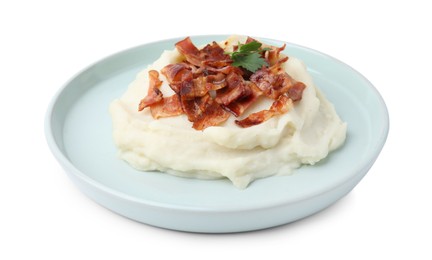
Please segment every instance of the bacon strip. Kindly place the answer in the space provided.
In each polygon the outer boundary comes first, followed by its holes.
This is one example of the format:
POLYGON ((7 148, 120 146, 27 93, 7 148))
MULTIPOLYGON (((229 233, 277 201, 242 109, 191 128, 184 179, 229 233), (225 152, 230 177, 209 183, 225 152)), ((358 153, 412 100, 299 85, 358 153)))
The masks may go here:
POLYGON ((226 77, 227 85, 229 85, 225 88, 221 89, 217 91, 217 95, 215 99, 218 103, 226 106, 241 97, 246 97, 250 95, 251 94, 251 90, 247 87, 241 75, 235 73, 231 73, 226 77))
POLYGON ((193 99, 188 99, 182 96, 180 96, 181 103, 182 107, 190 122, 195 122, 205 110, 209 104, 211 99, 211 95, 207 94, 202 97, 198 97, 193 99))
MULTIPOLYGON (((280 47, 270 46, 271 50, 267 51, 266 56, 267 64, 268 62, 269 66, 272 66, 276 64, 281 63, 279 59, 280 53, 281 52, 285 49, 286 45, 285 43, 282 47, 280 47)), ((285 58, 287 58, 286 56, 285 58)))
POLYGON ((215 68, 220 68, 225 67, 232 63, 232 61, 229 55, 225 53, 225 51, 215 42, 211 42, 213 43, 207 45, 200 51, 200 55, 203 60, 205 65, 215 68))
POLYGON ((177 49, 185 58, 188 62, 196 66, 203 66, 210 71, 214 71, 227 70, 232 61, 229 56, 225 52, 216 42, 206 45, 201 51, 194 45, 189 36, 183 40, 179 42, 175 45, 177 49))
POLYGON ((190 67, 185 63, 178 63, 174 64, 170 64, 162 68, 161 72, 166 78, 169 84, 179 82, 187 78, 193 76, 189 74, 190 70, 190 67))
POLYGON ((162 81, 159 80, 159 73, 155 70, 151 70, 148 72, 149 76, 149 84, 148 93, 146 97, 141 100, 137 111, 141 111, 148 106, 149 106, 162 100, 163 96, 163 95, 159 88, 162 84, 162 81))
POLYGON ((217 74, 206 76, 206 87, 209 91, 212 90, 216 90, 221 89, 227 86, 226 77, 227 76, 222 73, 217 73, 217 74))
POLYGON ((274 66, 270 68, 263 68, 257 71, 250 76, 250 81, 256 84, 263 92, 267 96, 273 99, 277 99, 280 95, 284 94, 297 82, 291 77, 282 69, 278 63, 274 66))
POLYGON ((202 130, 210 126, 213 126, 221 124, 229 118, 229 113, 222 108, 218 103, 213 100, 209 94, 202 97, 198 97, 190 100, 185 99, 181 100, 182 106, 185 113, 188 117, 189 121, 193 122, 192 127, 197 130, 202 130))
POLYGON ((306 87, 306 86, 304 83, 300 82, 295 82, 295 84, 290 88, 289 89, 287 93, 288 97, 294 101, 300 101, 302 98, 303 92, 306 87))
POLYGON ((175 46, 180 53, 184 56, 186 60, 192 64, 197 66, 201 66, 201 62, 200 53, 199 49, 193 44, 190 38, 191 37, 186 37, 185 39, 176 43, 175 46))
POLYGON ((208 105, 206 108, 198 117, 193 123, 193 128, 197 130, 203 130, 208 127, 213 126, 219 125, 224 122, 229 118, 230 114, 226 111, 216 102, 212 100, 208 105))
POLYGON ((237 117, 241 116, 257 99, 257 98, 263 94, 263 93, 254 83, 250 82, 248 82, 248 87, 251 92, 249 96, 243 97, 239 99, 234 102, 229 103, 228 105, 224 106, 223 107, 237 117))
POLYGON ((179 63, 175 64, 170 64, 164 67, 161 71, 161 72, 166 78, 171 88, 175 93, 179 93, 181 90, 184 84, 190 84, 193 79, 193 75, 191 69, 190 71, 190 66, 184 63, 179 63))
POLYGON ((242 120, 235 120, 235 123, 240 126, 244 128, 260 124, 266 121, 274 116, 280 115, 286 113, 292 106, 292 100, 285 95, 281 95, 276 101, 275 100, 269 110, 264 110, 254 113, 251 114, 247 117, 242 120))
MULTIPOLYGON (((263 46, 271 49, 261 52, 262 57, 268 62, 269 67, 264 67, 254 73, 231 65, 232 61, 222 48, 215 42, 207 45, 200 51, 192 42, 189 36, 174 45, 184 58, 182 62, 165 66, 161 71, 175 94, 165 99, 160 90, 161 82, 157 71, 149 71, 149 86, 147 96, 142 99, 139 105, 139 112, 149 106, 154 119, 185 114, 195 130, 203 130, 208 127, 220 125, 228 119, 231 113, 236 117, 242 116, 250 106, 257 102, 260 96, 264 95, 274 100, 273 104, 269 109, 253 113, 241 120, 235 120, 235 123, 241 127, 248 127, 262 123, 273 117, 287 112, 292 106, 294 102, 301 100, 305 86, 302 82, 298 82, 288 75, 282 67, 283 63, 287 61, 289 57, 279 54, 285 49, 286 45, 279 47, 264 45, 263 46)), ((248 36, 246 44, 256 40, 248 36)))
POLYGON ((177 116, 182 114, 184 113, 182 107, 180 100, 179 95, 175 94, 169 97, 165 98, 164 98, 159 102, 155 103, 150 106, 150 110, 153 118, 156 119, 167 117, 177 116))

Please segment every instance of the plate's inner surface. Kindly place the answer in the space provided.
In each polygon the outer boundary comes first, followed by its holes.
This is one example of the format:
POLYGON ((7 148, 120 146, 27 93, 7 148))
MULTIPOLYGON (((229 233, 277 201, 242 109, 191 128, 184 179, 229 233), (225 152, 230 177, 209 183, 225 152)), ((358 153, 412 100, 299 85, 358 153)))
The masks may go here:
MULTIPOLYGON (((349 68, 321 54, 293 45, 288 44, 284 52, 289 56, 295 56, 305 61, 316 84, 334 105, 342 120, 348 123, 347 141, 342 147, 314 166, 304 166, 288 176, 276 176, 257 180, 244 190, 237 189, 228 180, 200 180, 177 177, 162 173, 137 171, 121 160, 117 158, 112 136, 111 120, 108 110, 110 102, 123 94, 138 72, 160 55, 163 49, 172 49, 174 42, 145 45, 140 48, 111 57, 108 67, 90 67, 86 72, 87 77, 72 81, 66 88, 74 89, 72 94, 65 96, 56 105, 57 116, 64 119, 63 125, 57 129, 58 143, 63 143, 65 154, 75 167, 88 177, 112 190, 146 201, 152 201, 164 204, 208 208, 233 208, 263 205, 272 205, 313 195, 330 189, 349 179, 366 164, 366 156, 374 147, 379 137, 372 131, 380 119, 380 101, 367 81, 349 68), (371 116, 373 110, 377 114, 376 119, 371 116), (151 51, 152 55, 143 55, 151 51)), ((282 42, 268 42, 271 44, 282 45, 282 42)))

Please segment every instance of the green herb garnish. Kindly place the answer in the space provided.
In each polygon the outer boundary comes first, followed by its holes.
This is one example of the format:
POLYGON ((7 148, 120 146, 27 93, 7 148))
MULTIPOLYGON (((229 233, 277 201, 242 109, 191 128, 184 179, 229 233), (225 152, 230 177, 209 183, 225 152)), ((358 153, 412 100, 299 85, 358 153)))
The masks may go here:
POLYGON ((241 67, 252 72, 254 72, 261 68, 263 65, 268 66, 268 65, 265 59, 261 57, 261 52, 269 50, 269 48, 265 48, 261 49, 262 44, 256 41, 252 41, 252 42, 245 44, 238 43, 238 50, 231 53, 228 53, 233 61, 232 65, 237 67, 241 67))

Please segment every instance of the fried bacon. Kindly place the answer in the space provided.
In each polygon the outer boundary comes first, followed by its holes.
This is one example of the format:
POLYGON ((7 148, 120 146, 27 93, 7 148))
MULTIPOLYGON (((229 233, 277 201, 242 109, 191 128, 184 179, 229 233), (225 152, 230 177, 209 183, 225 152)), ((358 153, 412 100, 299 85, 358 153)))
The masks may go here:
POLYGON ((301 82, 297 82, 288 90, 287 94, 290 99, 292 99, 292 101, 300 101, 302 98, 303 92, 306 87, 307 86, 303 83, 301 82))
POLYGON ((191 70, 189 66, 185 63, 179 63, 175 64, 170 64, 164 67, 161 71, 161 72, 166 78, 171 88, 175 93, 179 93, 184 85, 190 84, 193 79, 193 75, 191 70))
POLYGON ((170 64, 164 67, 161 71, 161 72, 166 78, 169 84, 170 83, 178 83, 189 78, 192 78, 192 73, 190 67, 188 64, 181 62, 183 63, 170 64))
MULTIPOLYGON (((269 66, 265 66, 253 73, 244 69, 232 66, 232 61, 229 55, 215 42, 208 44, 203 48, 199 50, 192 42, 188 36, 174 45, 184 58, 182 62, 167 65, 160 71, 175 94, 169 97, 163 97, 160 88, 163 82, 159 80, 159 73, 154 70, 149 70, 149 86, 147 96, 142 99, 139 105, 139 112, 149 106, 153 118, 157 119, 185 114, 195 130, 203 130, 208 127, 220 125, 228 119, 231 114, 237 117, 242 116, 254 103, 259 101, 259 96, 265 96, 274 100, 269 109, 250 114, 241 120, 234 120, 239 127, 248 127, 263 123, 272 117, 283 114, 290 110, 294 102, 301 100, 306 85, 293 79, 282 69, 282 64, 288 60, 287 56, 281 54, 287 45, 281 47, 262 45, 266 48, 261 54, 269 66)), ((256 40, 248 36, 246 44, 256 40)), ((239 47, 233 46, 234 51, 239 47)))
POLYGON ((183 40, 179 42, 175 45, 178 51, 184 56, 187 61, 193 65, 201 67, 205 67, 207 70, 219 72, 227 70, 229 66, 232 61, 229 56, 215 41, 210 44, 206 45, 201 51, 192 43, 189 36, 183 40))
POLYGON ((216 42, 212 42, 212 44, 207 45, 200 51, 200 55, 203 61, 203 65, 208 66, 206 67, 214 68, 218 69, 226 67, 232 63, 232 61, 229 55, 225 53, 225 52, 216 42))
POLYGON ((214 126, 219 125, 224 122, 229 118, 230 114, 225 110, 216 102, 214 100, 210 99, 205 108, 202 112, 196 119, 193 123, 193 128, 197 130, 202 130, 210 126, 214 126))
MULTIPOLYGON (((280 52, 284 50, 286 46, 286 44, 285 44, 281 47, 269 46, 270 50, 266 52, 265 57, 266 55, 267 64, 268 62, 269 66, 272 66, 276 64, 280 63, 280 52)), ((284 59, 288 57, 285 57, 281 59, 284 59)))
POLYGON ((156 119, 167 117, 177 116, 183 114, 183 109, 180 100, 179 95, 175 94, 169 97, 165 98, 164 98, 160 101, 151 105, 150 108, 151 113, 153 118, 156 119))
POLYGON ((280 95, 277 100, 273 102, 273 103, 269 110, 264 110, 254 113, 251 114, 247 117, 241 120, 235 120, 235 123, 240 126, 244 128, 249 127, 260 124, 266 121, 272 117, 274 116, 283 114, 287 112, 292 106, 292 100, 285 95, 280 95))
POLYGON ((251 91, 249 95, 247 96, 242 97, 238 99, 234 102, 232 102, 224 106, 225 109, 232 113, 236 117, 240 116, 256 101, 258 97, 262 95, 262 91, 253 83, 252 82, 248 82, 248 87, 251 91))
POLYGON ((226 75, 222 73, 216 73, 218 74, 210 75, 209 75, 205 77, 206 81, 206 87, 209 91, 212 90, 216 90, 221 89, 227 86, 226 77, 226 75))
POLYGON ((193 99, 188 99, 184 97, 180 96, 181 102, 182 107, 190 122, 195 122, 206 109, 211 101, 212 100, 211 96, 208 94, 202 97, 198 97, 193 99))
POLYGON ((228 87, 218 90, 216 94, 217 94, 215 99, 217 103, 226 106, 241 97, 246 97, 250 95, 251 94, 251 90, 250 89, 246 84, 242 76, 238 74, 234 73, 229 73, 226 78, 227 83, 228 87))
POLYGON ((193 44, 189 36, 183 40, 176 43, 175 46, 179 52, 183 55, 188 62, 192 64, 197 66, 201 66, 201 61, 200 52, 198 48, 193 44))
POLYGON ((162 84, 162 81, 159 80, 159 73, 155 70, 151 70, 148 72, 149 76, 149 85, 148 92, 147 96, 140 101, 138 111, 141 111, 148 106, 149 106, 162 100, 163 96, 163 95, 159 88, 162 84))
POLYGON ((280 95, 284 94, 297 83, 292 77, 288 75, 282 67, 280 67, 280 63, 278 63, 273 66, 269 68, 263 68, 257 71, 250 76, 250 81, 256 84, 263 92, 266 96, 276 100, 280 95))

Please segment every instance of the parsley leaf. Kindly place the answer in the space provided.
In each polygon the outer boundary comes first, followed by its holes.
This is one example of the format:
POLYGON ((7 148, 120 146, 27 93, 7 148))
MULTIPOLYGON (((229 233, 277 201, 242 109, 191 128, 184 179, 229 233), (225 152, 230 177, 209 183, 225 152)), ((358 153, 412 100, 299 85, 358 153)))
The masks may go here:
POLYGON ((238 67, 242 67, 247 70, 254 72, 261 68, 263 65, 268 66, 268 65, 265 59, 261 57, 261 52, 268 50, 267 48, 261 49, 262 44, 256 41, 251 42, 246 44, 238 44, 238 50, 231 53, 230 54, 233 61, 232 65, 238 67))
POLYGON ((252 41, 252 42, 245 44, 243 44, 243 45, 239 43, 239 52, 253 52, 258 51, 262 44, 256 41, 252 41))
POLYGON ((242 67, 247 70, 254 72, 261 68, 263 65, 267 65, 267 62, 262 58, 258 52, 254 52, 249 54, 240 56, 235 56, 235 58, 233 58, 234 63, 233 61, 232 65, 238 67, 242 67))

